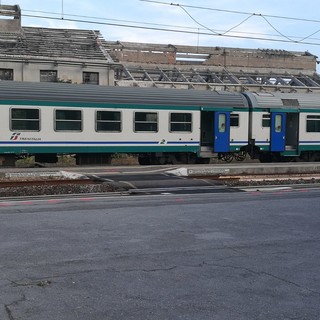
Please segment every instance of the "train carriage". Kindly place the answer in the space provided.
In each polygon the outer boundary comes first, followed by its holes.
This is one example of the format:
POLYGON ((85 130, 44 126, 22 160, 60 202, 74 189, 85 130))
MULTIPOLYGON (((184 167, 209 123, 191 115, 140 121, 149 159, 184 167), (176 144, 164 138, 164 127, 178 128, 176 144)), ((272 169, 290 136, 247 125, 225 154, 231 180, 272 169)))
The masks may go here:
POLYGON ((86 164, 107 163, 113 153, 134 153, 139 155, 140 164, 151 164, 207 162, 210 158, 231 153, 239 153, 248 143, 249 106, 246 99, 243 95, 235 93, 190 90, 126 87, 113 87, 50 83, 40 83, 0 81, 0 153, 7 162, 16 157, 33 154, 38 162, 56 162, 58 154, 75 154, 78 164, 86 164))
POLYGON ((320 97, 316 94, 275 93, 246 93, 250 106, 250 119, 249 138, 251 149, 255 155, 259 157, 262 162, 279 161, 283 160, 302 159, 308 161, 313 161, 320 160, 320 97))

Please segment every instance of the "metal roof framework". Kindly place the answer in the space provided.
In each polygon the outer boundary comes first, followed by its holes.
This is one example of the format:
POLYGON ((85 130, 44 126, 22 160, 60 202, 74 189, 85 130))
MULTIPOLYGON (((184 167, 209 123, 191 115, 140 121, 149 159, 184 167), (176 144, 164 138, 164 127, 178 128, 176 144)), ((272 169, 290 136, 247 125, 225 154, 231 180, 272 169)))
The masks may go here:
POLYGON ((175 66, 171 67, 149 66, 136 66, 123 64, 120 68, 116 68, 115 73, 115 85, 120 86, 159 87, 180 88, 206 90, 243 92, 247 91, 254 92, 272 92, 276 91, 283 92, 313 92, 320 93, 320 77, 316 72, 312 75, 307 75, 302 72, 294 75, 285 71, 264 73, 260 71, 246 72, 242 70, 233 72, 223 67, 218 70, 209 68, 203 69, 199 69, 191 67, 187 69, 179 69, 175 66))

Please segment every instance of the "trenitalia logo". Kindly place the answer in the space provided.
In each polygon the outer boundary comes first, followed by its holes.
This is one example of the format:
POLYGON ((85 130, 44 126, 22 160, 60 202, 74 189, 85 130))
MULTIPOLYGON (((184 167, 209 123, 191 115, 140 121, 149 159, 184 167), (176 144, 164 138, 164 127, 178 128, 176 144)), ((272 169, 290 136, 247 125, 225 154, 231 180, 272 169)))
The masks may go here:
POLYGON ((21 134, 22 133, 13 133, 10 139, 11 141, 15 141, 18 140, 21 134))

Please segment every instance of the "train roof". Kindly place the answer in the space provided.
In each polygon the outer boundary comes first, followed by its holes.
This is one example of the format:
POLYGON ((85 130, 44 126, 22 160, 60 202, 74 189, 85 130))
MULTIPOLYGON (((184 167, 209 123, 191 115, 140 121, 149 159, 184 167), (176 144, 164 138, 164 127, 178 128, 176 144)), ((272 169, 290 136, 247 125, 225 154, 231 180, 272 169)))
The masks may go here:
POLYGON ((144 105, 175 106, 191 106, 207 108, 211 107, 248 108, 247 102, 244 96, 238 93, 218 92, 197 90, 154 88, 128 87, 102 86, 96 85, 74 84, 59 83, 33 82, 0 81, 0 101, 26 101, 45 102, 94 103, 108 103, 122 105, 144 105))
POLYGON ((282 109, 285 111, 297 111, 301 109, 320 109, 320 94, 305 93, 307 94, 287 93, 246 93, 245 95, 250 98, 253 109, 282 109))

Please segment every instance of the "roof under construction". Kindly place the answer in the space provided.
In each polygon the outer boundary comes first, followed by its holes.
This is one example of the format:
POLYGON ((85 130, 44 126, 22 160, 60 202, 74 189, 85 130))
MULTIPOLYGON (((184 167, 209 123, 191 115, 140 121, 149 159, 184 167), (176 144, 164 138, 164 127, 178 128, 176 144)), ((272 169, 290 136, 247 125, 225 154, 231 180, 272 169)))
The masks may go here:
POLYGON ((289 92, 293 91, 306 92, 320 91, 320 76, 316 73, 317 57, 307 52, 296 52, 281 50, 248 49, 213 47, 185 46, 120 42, 106 42, 104 44, 114 61, 119 61, 122 65, 116 69, 115 80, 116 85, 123 86, 148 86, 211 90, 242 91, 280 91, 289 92))

